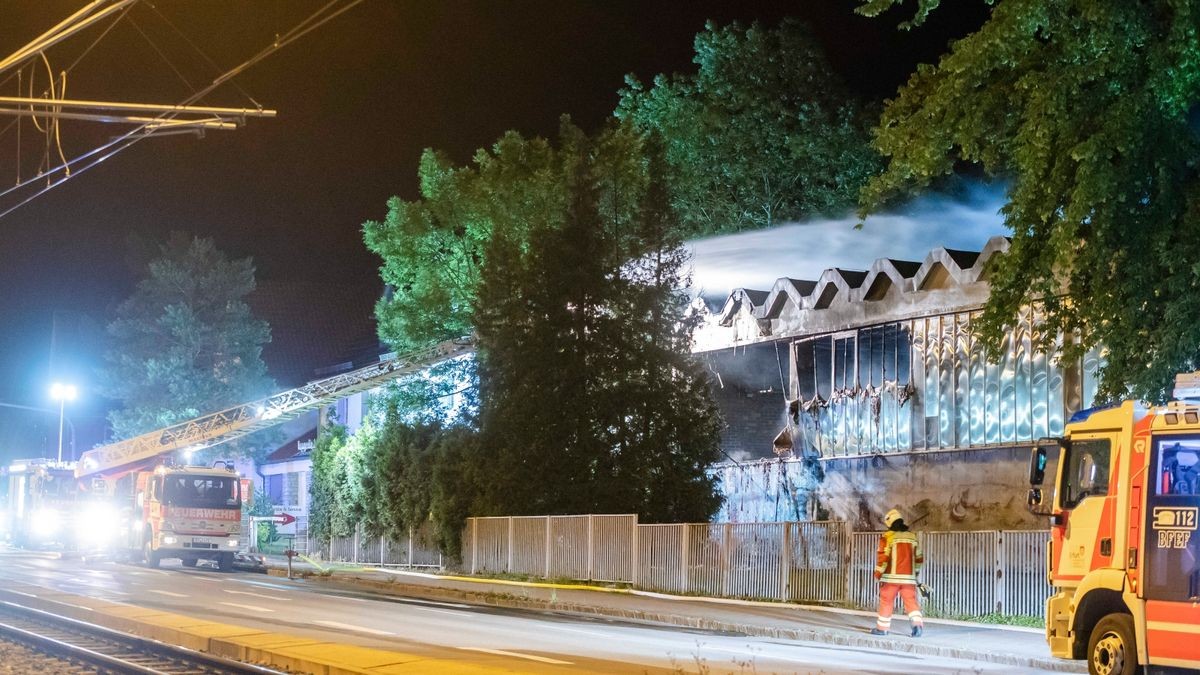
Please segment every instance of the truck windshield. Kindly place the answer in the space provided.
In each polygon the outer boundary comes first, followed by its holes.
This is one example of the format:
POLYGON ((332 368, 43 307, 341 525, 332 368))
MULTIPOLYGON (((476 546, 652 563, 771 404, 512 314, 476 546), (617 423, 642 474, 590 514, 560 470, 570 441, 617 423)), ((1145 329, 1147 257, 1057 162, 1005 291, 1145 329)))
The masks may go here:
POLYGON ((1065 454, 1066 465, 1062 475, 1062 507, 1073 508, 1088 497, 1102 497, 1107 495, 1109 482, 1110 442, 1106 439, 1074 441, 1065 454))
POLYGON ((188 476, 166 476, 164 483, 164 500, 167 504, 175 506, 201 508, 227 508, 240 506, 239 480, 234 476, 188 476))

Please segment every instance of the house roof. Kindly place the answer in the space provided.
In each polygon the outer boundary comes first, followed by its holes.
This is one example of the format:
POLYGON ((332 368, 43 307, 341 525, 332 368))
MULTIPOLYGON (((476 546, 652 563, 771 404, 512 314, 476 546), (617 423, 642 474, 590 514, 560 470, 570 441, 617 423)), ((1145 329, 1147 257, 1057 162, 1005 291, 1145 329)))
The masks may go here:
POLYGON ((301 443, 315 441, 317 434, 317 429, 314 428, 287 442, 268 455, 263 464, 277 463, 292 460, 302 455, 307 457, 308 451, 306 450, 302 452, 299 447, 301 443))

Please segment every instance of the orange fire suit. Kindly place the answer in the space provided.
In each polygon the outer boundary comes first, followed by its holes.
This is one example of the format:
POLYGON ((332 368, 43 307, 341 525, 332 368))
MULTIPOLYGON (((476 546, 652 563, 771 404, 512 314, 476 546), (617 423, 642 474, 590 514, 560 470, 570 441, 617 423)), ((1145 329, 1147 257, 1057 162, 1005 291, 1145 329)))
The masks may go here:
POLYGON ((874 577, 881 581, 880 602, 877 619, 877 629, 886 632, 890 627, 896 595, 900 595, 912 626, 917 627, 924 626, 917 594, 917 573, 925 560, 915 534, 906 530, 896 531, 889 530, 882 534, 877 550, 877 564, 874 571, 874 577))

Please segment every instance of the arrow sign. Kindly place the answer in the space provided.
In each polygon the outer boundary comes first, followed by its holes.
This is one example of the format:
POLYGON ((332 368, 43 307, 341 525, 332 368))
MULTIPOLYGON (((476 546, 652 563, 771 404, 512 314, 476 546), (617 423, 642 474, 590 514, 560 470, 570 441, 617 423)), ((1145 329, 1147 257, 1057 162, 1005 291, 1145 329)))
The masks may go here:
POLYGON ((292 523, 296 521, 296 517, 288 513, 279 513, 275 515, 276 523, 280 525, 287 525, 292 523))

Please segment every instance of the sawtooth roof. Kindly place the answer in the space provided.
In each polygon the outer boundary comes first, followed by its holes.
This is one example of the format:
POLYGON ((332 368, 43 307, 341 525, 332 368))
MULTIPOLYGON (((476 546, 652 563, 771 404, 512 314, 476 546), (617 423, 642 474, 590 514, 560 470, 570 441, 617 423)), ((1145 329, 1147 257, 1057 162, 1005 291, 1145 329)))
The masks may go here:
POLYGON ((1008 249, 1010 240, 1000 236, 989 239, 981 251, 964 251, 939 247, 932 250, 919 262, 879 257, 866 271, 827 268, 816 281, 779 278, 769 291, 741 288, 732 291, 717 316, 717 325, 730 326, 738 315, 747 314, 761 323, 764 336, 774 334, 769 325, 782 317, 795 319, 797 315, 808 315, 802 323, 809 324, 822 312, 841 313, 856 317, 871 316, 883 321, 895 315, 917 311, 923 307, 952 306, 956 302, 970 304, 979 298, 979 286, 987 285, 985 269, 991 257, 1008 249), (932 299, 931 294, 944 296, 932 299))

